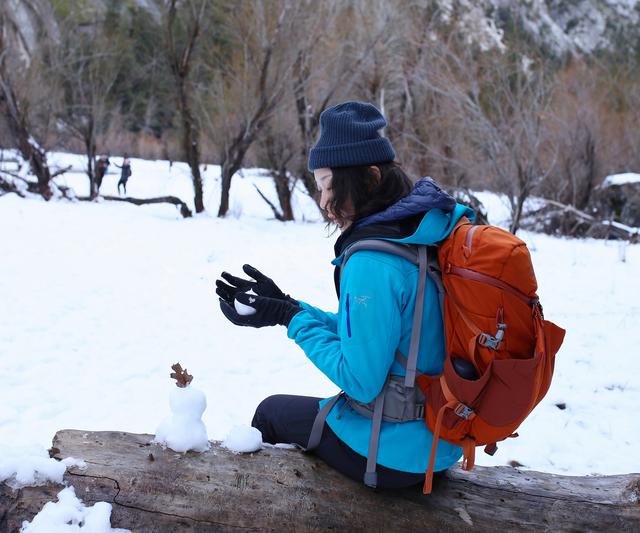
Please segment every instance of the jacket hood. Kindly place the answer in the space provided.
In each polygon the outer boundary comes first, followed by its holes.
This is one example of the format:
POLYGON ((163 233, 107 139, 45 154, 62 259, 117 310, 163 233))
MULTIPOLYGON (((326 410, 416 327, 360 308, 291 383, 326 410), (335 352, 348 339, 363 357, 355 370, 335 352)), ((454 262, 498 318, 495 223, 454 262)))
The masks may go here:
POLYGON ((358 221, 345 231, 337 240, 334 247, 336 258, 331 262, 336 268, 334 272, 334 281, 337 295, 340 296, 339 289, 340 268, 346 249, 357 241, 365 239, 380 239, 409 244, 434 245, 445 239, 453 229, 460 218, 467 217, 471 222, 476 218, 473 209, 456 202, 454 198, 445 192, 430 178, 424 178, 416 183, 411 193, 383 211, 369 216, 358 221))
POLYGON ((415 215, 424 213, 431 209, 437 208, 449 213, 455 208, 456 202, 453 197, 441 189, 433 179, 429 177, 421 178, 415 185, 413 189, 408 195, 386 209, 362 219, 355 224, 356 227, 384 222, 389 222, 410 217, 415 215))
POLYGON ((444 191, 430 178, 423 178, 416 183, 413 189, 408 195, 386 209, 358 221, 339 237, 334 248, 336 257, 333 264, 340 264, 342 252, 356 241, 368 238, 375 238, 410 244, 436 244, 446 238, 460 218, 465 216, 472 221, 476 218, 473 209, 456 202, 454 198, 444 191))

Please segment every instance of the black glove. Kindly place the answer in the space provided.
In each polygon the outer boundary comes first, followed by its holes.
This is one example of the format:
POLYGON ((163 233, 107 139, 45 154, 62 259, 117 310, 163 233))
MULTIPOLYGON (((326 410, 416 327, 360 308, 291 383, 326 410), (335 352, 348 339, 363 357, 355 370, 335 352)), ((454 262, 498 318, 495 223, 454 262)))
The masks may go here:
POLYGON ((246 264, 243 267, 243 271, 254 280, 248 280, 236 277, 226 272, 222 272, 221 277, 229 283, 227 284, 220 280, 216 280, 216 291, 217 295, 231 305, 237 293, 245 293, 251 289, 257 295, 275 299, 284 300, 296 305, 299 303, 288 295, 284 294, 278 286, 272 280, 250 265, 246 264))
POLYGON ((222 298, 219 299, 221 309, 224 315, 233 323, 240 326, 248 326, 258 328, 266 326, 283 325, 287 328, 292 318, 303 309, 296 303, 286 300, 266 297, 238 292, 235 297, 240 303, 256 309, 255 314, 245 315, 239 314, 234 307, 234 303, 222 298))

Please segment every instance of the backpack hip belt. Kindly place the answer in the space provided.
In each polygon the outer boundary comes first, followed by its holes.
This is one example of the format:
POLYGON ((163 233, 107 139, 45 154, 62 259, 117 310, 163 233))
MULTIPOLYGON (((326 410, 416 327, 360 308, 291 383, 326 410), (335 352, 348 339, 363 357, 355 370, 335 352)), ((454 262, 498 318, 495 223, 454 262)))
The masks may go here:
MULTIPOLYGON (((382 421, 397 423, 419 420, 423 420, 425 415, 425 396, 419 387, 413 387, 409 388, 404 385, 404 376, 390 375, 381 394, 384 395, 384 400, 382 416, 382 421)), ((362 416, 373 419, 376 400, 367 403, 360 402, 344 394, 347 404, 355 411, 362 416)))

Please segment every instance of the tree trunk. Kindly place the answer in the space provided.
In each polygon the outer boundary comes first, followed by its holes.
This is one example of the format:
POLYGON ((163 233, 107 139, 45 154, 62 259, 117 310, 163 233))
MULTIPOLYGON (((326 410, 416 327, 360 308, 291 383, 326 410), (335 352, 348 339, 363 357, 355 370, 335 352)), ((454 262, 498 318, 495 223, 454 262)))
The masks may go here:
POLYGON ((229 209, 230 188, 233 175, 240 169, 246 153, 253 140, 242 134, 233 142, 231 147, 224 156, 221 166, 221 199, 217 217, 225 217, 229 209))
POLYGON ((229 209, 230 186, 233 173, 230 165, 225 160, 221 167, 221 195, 219 208, 217 216, 220 217, 225 217, 229 209))
POLYGON ((31 172, 37 177, 39 193, 48 201, 53 195, 50 185, 52 176, 46 158, 46 152, 35 140, 30 131, 25 114, 16 96, 10 81, 1 70, 5 68, 0 59, 0 104, 4 101, 5 113, 10 132, 24 160, 29 162, 31 172))
POLYGON ((180 77, 177 81, 179 88, 180 109, 182 121, 183 133, 183 149, 186 160, 191 170, 192 178, 194 189, 194 206, 197 214, 204 211, 203 194, 203 184, 199 166, 200 162, 199 145, 199 131, 192 114, 188 101, 188 97, 186 93, 186 80, 180 77))
POLYGON ((289 188, 289 180, 286 169, 279 169, 274 177, 275 184, 279 202, 282 212, 282 219, 285 221, 290 221, 294 220, 294 216, 291 201, 291 191, 289 188))
MULTIPOLYGON (((101 500, 112 504, 111 526, 147 532, 324 530, 351 531, 512 531, 535 530, 570 531, 637 531, 640 524, 640 474, 599 477, 569 477, 519 470, 509 467, 477 467, 470 473, 455 467, 435 480, 433 494, 424 497, 419 487, 398 491, 375 491, 344 477, 313 456, 294 450, 270 447, 253 454, 234 454, 215 443, 209 452, 180 454, 149 443, 153 436, 114 432, 92 432, 66 430, 56 433, 50 453, 58 459, 71 456, 86 460, 87 469, 72 468, 65 475, 65 481, 75 487, 76 494, 88 505, 101 500)), ((62 487, 47 486, 14 490, 0 484, 0 531, 17 532, 23 520, 30 520, 62 487)))
POLYGON ((96 151, 97 151, 95 137, 93 118, 89 116, 89 123, 84 138, 86 155, 87 157, 87 174, 89 178, 89 184, 90 198, 94 199, 99 195, 98 186, 95 169, 96 151))
POLYGON ((168 6, 166 36, 168 57, 176 86, 178 104, 182 126, 182 144, 184 157, 191 170, 194 189, 194 206, 197 214, 204 211, 203 194, 203 185, 199 167, 200 162, 199 143, 199 126, 194 117, 190 103, 190 96, 187 85, 194 51, 200 31, 200 20, 206 3, 202 1, 200 10, 188 28, 187 41, 182 51, 178 53, 175 43, 173 26, 177 16, 177 0, 171 0, 168 6))

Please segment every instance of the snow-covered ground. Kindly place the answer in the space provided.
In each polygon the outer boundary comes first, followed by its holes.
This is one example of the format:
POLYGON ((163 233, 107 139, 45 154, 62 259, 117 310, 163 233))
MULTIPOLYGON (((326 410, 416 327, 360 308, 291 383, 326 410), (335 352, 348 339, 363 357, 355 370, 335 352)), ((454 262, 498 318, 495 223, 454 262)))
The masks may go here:
MULTIPOLYGON (((219 199, 219 167, 209 166, 205 173, 205 197, 208 213, 184 220, 172 205, 137 207, 130 204, 27 200, 9 194, 0 199, 0 447, 27 450, 47 449, 58 429, 115 430, 152 433, 169 411, 169 394, 175 386, 169 376, 171 364, 179 361, 194 377, 193 384, 207 394, 208 407, 203 416, 210 439, 223 440, 234 426, 249 423, 256 405, 266 396, 277 393, 329 396, 337 391, 279 327, 257 330, 232 326, 220 313, 213 283, 222 270, 241 274, 241 265, 248 262, 271 276, 287 293, 329 310, 336 310, 331 261, 334 237, 329 237, 312 203, 301 191, 296 194, 296 214, 306 220, 287 224, 273 220, 271 210, 255 191, 253 184, 275 199, 272 181, 253 169, 232 180, 230 217, 215 218, 219 199)), ((640 247, 593 240, 572 240, 522 233, 532 252, 546 316, 567 329, 566 341, 558 355, 554 382, 546 398, 519 430, 520 437, 503 443, 494 458, 478 453, 478 464, 505 464, 513 460, 535 470, 571 474, 640 472, 640 425, 635 414, 640 401, 640 276, 640 247)), ((138 197, 174 194, 192 203, 192 191, 186 166, 133 159, 128 193, 138 197)), ((494 223, 506 221, 506 208, 497 196, 480 193, 494 223)), ((87 194, 87 177, 73 171, 58 180, 87 194)), ((55 153, 52 159, 81 171, 83 158, 55 153)), ((117 177, 113 168, 104 180, 103 194, 116 194, 117 177)))

